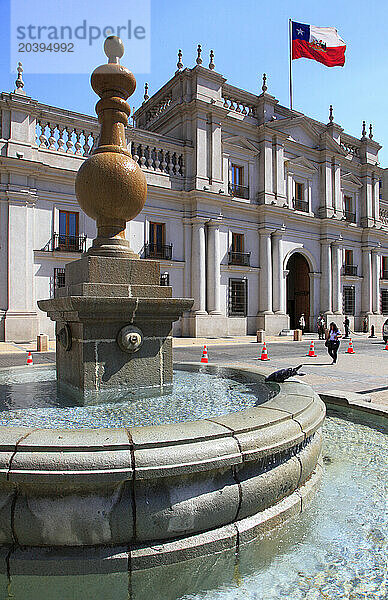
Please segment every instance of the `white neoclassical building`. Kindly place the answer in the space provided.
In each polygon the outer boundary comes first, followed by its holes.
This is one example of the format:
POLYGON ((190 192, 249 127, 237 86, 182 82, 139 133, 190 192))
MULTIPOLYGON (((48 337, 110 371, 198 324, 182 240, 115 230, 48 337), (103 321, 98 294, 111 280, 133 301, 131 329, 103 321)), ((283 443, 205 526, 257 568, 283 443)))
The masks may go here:
MULTIPOLYGON (((225 336, 249 334, 263 328, 272 335, 295 325, 303 312, 309 328, 314 328, 319 312, 341 325, 345 314, 349 315, 352 328, 360 329, 364 321, 379 326, 388 316, 388 194, 384 194, 386 177, 377 160, 380 147, 364 124, 360 140, 345 133, 330 113, 327 125, 283 106, 268 92, 265 79, 259 96, 233 86, 215 69, 212 57, 206 69, 199 54, 194 68, 184 68, 179 57, 176 74, 150 98, 148 93, 127 129, 128 148, 147 176, 148 198, 143 212, 127 226, 127 236, 143 261, 152 258, 160 259, 162 283, 172 286, 175 297, 194 297, 194 308, 173 326, 175 335, 194 336, 225 336)), ((20 76, 14 93, 2 93, 0 99, 0 244, 0 340, 26 341, 41 333, 54 334, 53 325, 37 306, 37 300, 53 295, 57 286, 63 285, 63 265, 78 258, 95 236, 95 225, 79 208, 73 191, 76 171, 91 150, 99 130, 96 118, 40 103, 26 94, 20 76)))

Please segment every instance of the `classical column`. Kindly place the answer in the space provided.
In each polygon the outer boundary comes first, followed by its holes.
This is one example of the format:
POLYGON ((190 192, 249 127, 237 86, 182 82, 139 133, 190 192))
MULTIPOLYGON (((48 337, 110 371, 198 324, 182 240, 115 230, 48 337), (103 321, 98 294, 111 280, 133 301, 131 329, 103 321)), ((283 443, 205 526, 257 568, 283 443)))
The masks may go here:
POLYGON ((377 314, 381 314, 380 305, 380 291, 379 287, 380 273, 379 265, 380 267, 380 256, 378 250, 372 250, 372 307, 373 313, 377 314))
POLYGON ((332 242, 332 260, 333 264, 332 271, 332 309, 335 314, 342 314, 341 293, 341 278, 342 256, 342 248, 339 242, 332 242))
POLYGON ((271 232, 264 230, 259 230, 259 246, 260 254, 259 258, 260 262, 259 289, 259 314, 272 314, 272 267, 271 244, 271 232))
POLYGON ((283 259, 282 237, 282 233, 277 231, 272 234, 272 267, 273 289, 273 310, 275 313, 284 314, 283 310, 284 304, 284 295, 285 297, 284 288, 283 259))
POLYGON ((372 298, 372 288, 371 265, 371 253, 369 247, 362 247, 362 274, 363 278, 362 282, 361 309, 362 313, 367 314, 371 314, 372 298))
POLYGON ((217 220, 212 220, 207 223, 207 239, 208 243, 207 248, 207 310, 210 314, 221 314, 220 305, 220 243, 219 228, 220 222, 217 220))
POLYGON ((321 240, 321 292, 320 296, 321 302, 320 310, 326 314, 332 314, 332 279, 331 256, 331 242, 328 240, 321 240))
POLYGON ((192 270, 192 280, 191 284, 192 294, 194 298, 194 302, 192 310, 198 314, 207 314, 205 309, 206 305, 206 268, 205 245, 205 225, 204 220, 193 220, 192 227, 192 252, 191 256, 192 270))

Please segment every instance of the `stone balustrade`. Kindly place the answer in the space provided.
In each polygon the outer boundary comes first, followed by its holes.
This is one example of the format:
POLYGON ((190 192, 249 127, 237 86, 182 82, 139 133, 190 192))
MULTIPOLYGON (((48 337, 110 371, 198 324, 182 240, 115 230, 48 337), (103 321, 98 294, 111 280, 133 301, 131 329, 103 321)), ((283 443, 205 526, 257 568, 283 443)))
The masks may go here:
POLYGON ((74 127, 65 123, 59 123, 55 121, 42 120, 37 120, 36 127, 36 142, 40 149, 44 149, 82 156, 89 156, 96 143, 98 135, 96 130, 82 129, 74 127))
POLYGON ((388 209, 380 208, 379 213, 380 220, 383 225, 388 226, 388 209))
POLYGON ((222 89, 223 106, 229 110, 247 116, 255 118, 256 116, 256 104, 257 98, 254 94, 250 94, 232 86, 228 85, 224 85, 222 89))
POLYGON ((358 157, 360 156, 360 152, 359 147, 354 144, 354 140, 352 140, 352 142, 348 141, 345 136, 341 136, 341 148, 348 154, 358 157))
POLYGON ((148 125, 152 120, 158 117, 170 107, 173 101, 172 92, 170 91, 159 99, 150 106, 150 109, 145 112, 144 125, 148 125))

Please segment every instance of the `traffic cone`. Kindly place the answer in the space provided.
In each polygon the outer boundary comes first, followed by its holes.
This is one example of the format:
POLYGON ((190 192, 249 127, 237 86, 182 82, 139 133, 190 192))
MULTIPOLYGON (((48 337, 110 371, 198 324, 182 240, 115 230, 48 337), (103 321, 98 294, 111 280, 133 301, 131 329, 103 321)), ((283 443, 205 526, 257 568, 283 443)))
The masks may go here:
POLYGON ((352 340, 350 337, 349 344, 348 348, 346 352, 346 353, 353 354, 355 353, 353 347, 352 340))
POLYGON ((387 339, 386 345, 384 349, 384 350, 388 350, 388 341, 387 339))
POLYGON ((205 344, 204 346, 201 361, 199 362, 204 363, 208 363, 208 360, 207 347, 205 344))
POLYGON ((26 365, 33 365, 32 353, 30 352, 28 352, 27 361, 26 365))
POLYGON ((311 357, 317 357, 317 353, 316 355, 314 347, 314 342, 312 339, 311 341, 308 355, 306 356, 311 357))
POLYGON ((266 345, 266 343, 265 341, 263 346, 260 360, 262 361, 266 361, 270 360, 268 356, 266 345))

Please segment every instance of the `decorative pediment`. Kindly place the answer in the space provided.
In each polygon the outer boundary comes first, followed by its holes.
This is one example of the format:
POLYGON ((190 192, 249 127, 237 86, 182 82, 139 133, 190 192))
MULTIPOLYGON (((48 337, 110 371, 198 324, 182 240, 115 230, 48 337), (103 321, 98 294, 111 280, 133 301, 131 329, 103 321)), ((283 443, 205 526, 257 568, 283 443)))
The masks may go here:
POLYGON ((296 158, 285 160, 285 164, 289 172, 293 172, 304 173, 311 176, 311 175, 315 174, 318 170, 311 161, 302 156, 296 158))
POLYGON ((361 188, 363 184, 359 178, 353 174, 349 172, 344 175, 341 176, 341 186, 344 187, 350 188, 357 189, 361 188))
POLYGON ((242 136, 236 135, 230 136, 222 138, 223 143, 234 147, 244 151, 247 151, 256 155, 260 153, 259 147, 257 143, 242 136))
POLYGON ((341 155, 346 156, 347 152, 345 152, 343 148, 332 138, 330 134, 326 131, 327 132, 323 132, 320 136, 321 143, 320 144, 320 148, 321 150, 326 149, 330 150, 336 153, 341 155))
POLYGON ((281 132, 287 136, 288 140, 313 148, 317 148, 319 146, 320 132, 312 123, 308 118, 302 115, 302 116, 294 118, 287 118, 268 122, 266 125, 270 128, 281 132))

